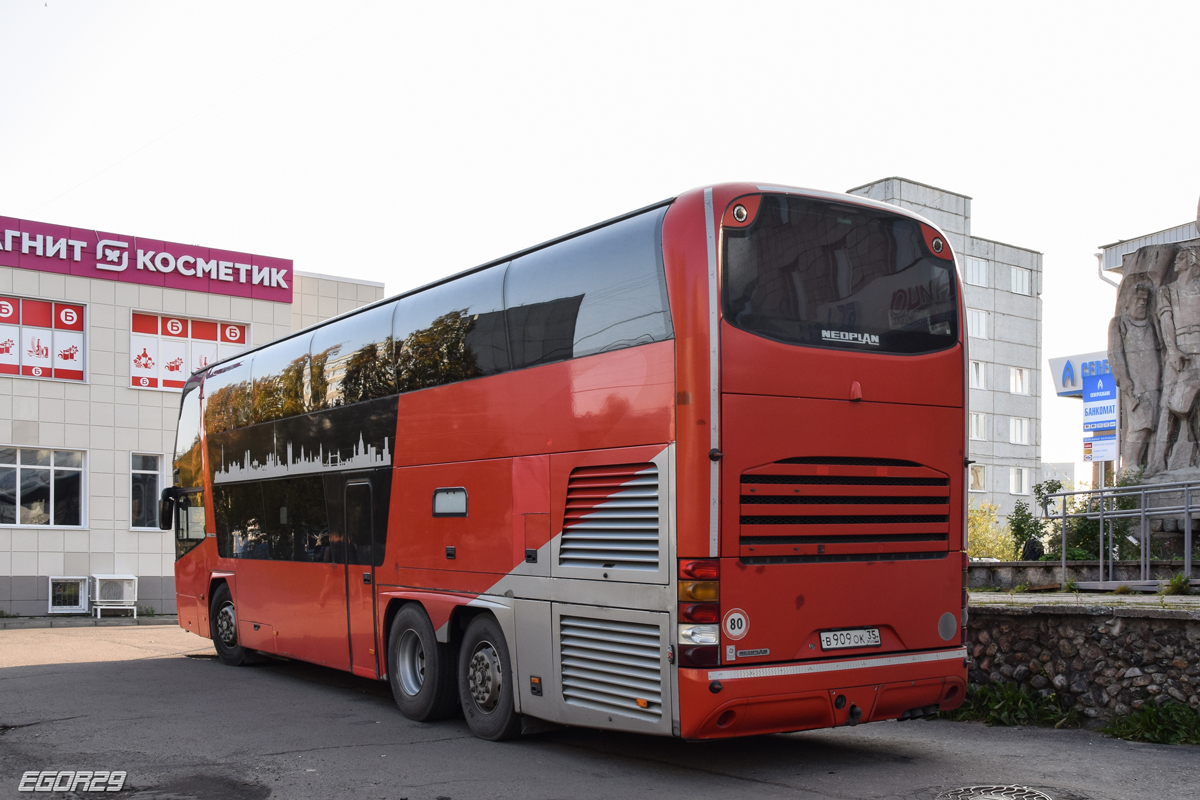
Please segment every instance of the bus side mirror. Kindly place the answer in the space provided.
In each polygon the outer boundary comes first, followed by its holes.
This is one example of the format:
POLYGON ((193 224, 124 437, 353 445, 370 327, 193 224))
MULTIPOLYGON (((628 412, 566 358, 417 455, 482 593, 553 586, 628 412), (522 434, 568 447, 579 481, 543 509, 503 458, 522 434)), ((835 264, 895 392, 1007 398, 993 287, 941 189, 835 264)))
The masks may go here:
POLYGON ((167 487, 162 492, 159 504, 159 526, 161 530, 173 530, 175 521, 175 510, 179 495, 179 490, 175 487, 167 487))

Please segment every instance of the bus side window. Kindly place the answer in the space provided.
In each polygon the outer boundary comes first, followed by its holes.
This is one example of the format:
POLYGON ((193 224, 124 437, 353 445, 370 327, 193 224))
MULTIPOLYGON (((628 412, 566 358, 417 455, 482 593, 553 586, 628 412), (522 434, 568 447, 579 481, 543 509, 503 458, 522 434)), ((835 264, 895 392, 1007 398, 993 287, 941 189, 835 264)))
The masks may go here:
POLYGON ((187 492, 180 495, 177 511, 176 526, 176 558, 181 557, 203 541, 205 537, 205 509, 203 492, 187 492))
POLYGON ((252 356, 219 365, 208 372, 204 380, 205 408, 205 427, 209 434, 224 432, 249 425, 251 417, 251 370, 252 356))
POLYGON ((255 352, 251 372, 251 425, 298 415, 312 410, 310 381, 308 367, 310 335, 291 337, 255 352))
POLYGON ((396 303, 392 302, 335 321, 315 330, 310 347, 310 377, 312 408, 317 411, 395 394, 394 350, 391 326, 396 303))
POLYGON ((589 355, 669 339, 672 333, 661 255, 661 225, 666 208, 643 213, 522 256, 511 264, 505 279, 505 307, 514 369, 589 355))
POLYGON ((345 489, 345 531, 348 553, 347 563, 359 565, 372 565, 373 524, 372 492, 370 483, 350 483, 345 489))
POLYGON ((393 324, 393 338, 396 343, 396 372, 399 392, 406 392, 504 372, 510 368, 503 307, 503 281, 507 264, 501 264, 404 298, 399 302, 393 324))

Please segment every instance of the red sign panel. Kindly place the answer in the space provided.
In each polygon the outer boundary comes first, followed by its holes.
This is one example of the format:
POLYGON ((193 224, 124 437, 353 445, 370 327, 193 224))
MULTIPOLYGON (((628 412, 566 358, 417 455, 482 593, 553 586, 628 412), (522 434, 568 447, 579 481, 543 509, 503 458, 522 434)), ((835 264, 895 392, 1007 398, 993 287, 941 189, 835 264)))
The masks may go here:
POLYGON ((249 327, 241 323, 191 319, 180 317, 133 312, 131 321, 130 372, 130 385, 135 388, 173 390, 182 388, 190 375, 216 361, 242 352, 248 345, 249 327))
POLYGON ((42 379, 53 378, 76 381, 84 380, 85 369, 84 326, 85 306, 81 305, 7 296, 0 296, 0 375, 17 375, 42 379))

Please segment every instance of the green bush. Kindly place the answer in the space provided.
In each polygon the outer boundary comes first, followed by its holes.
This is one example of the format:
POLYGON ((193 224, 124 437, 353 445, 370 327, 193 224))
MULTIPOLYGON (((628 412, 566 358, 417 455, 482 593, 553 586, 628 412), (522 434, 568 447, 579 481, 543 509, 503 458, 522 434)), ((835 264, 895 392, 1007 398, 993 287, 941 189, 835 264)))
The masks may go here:
POLYGON ((1127 716, 1114 719, 1102 731, 1109 736, 1134 741, 1164 744, 1187 744, 1200 745, 1200 713, 1184 705, 1172 702, 1160 706, 1149 704, 1142 709, 1127 716))
POLYGON ((1159 594, 1166 595, 1187 595, 1191 594, 1191 577, 1183 572, 1179 572, 1172 576, 1160 589, 1159 594))
POLYGON ((1056 728, 1079 723, 1077 712, 1063 707, 1054 695, 1042 696, 1024 684, 1003 683, 992 685, 970 685, 963 705, 956 710, 939 716, 958 721, 981 721, 989 726, 1002 725, 1052 725, 1056 728))

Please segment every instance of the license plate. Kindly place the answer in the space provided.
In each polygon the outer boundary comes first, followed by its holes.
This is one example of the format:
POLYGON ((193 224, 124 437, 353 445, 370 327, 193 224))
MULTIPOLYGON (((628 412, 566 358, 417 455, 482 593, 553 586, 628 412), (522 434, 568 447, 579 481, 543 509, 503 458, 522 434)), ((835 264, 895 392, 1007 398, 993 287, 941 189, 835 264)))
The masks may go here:
POLYGON ((819 634, 822 650, 829 650, 851 648, 880 646, 881 642, 878 628, 868 628, 866 629, 859 629, 832 631, 823 631, 819 634))

